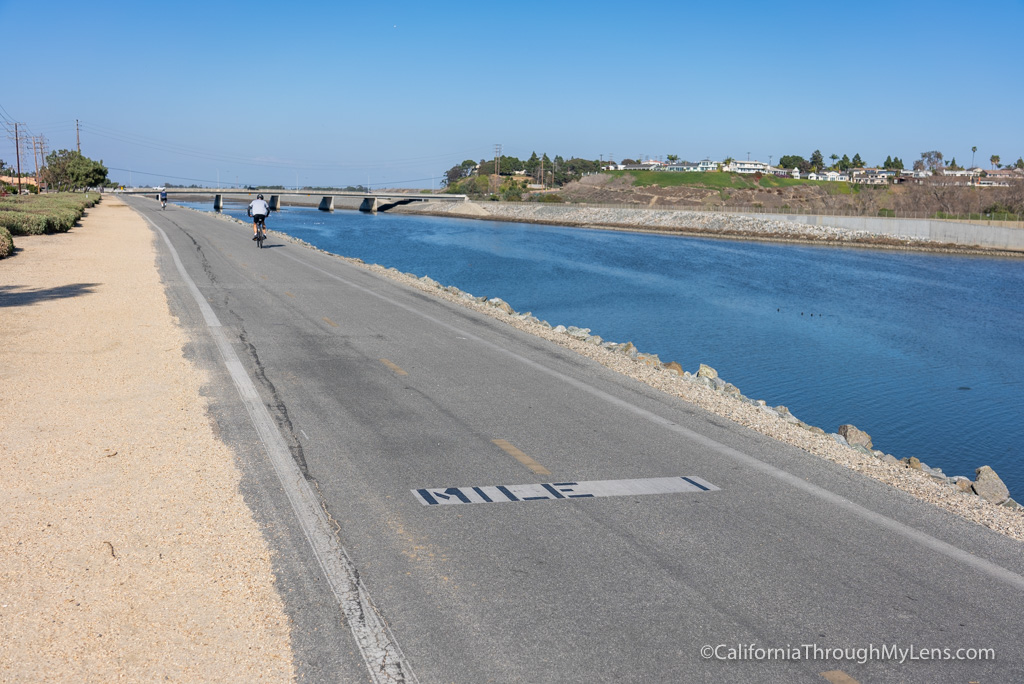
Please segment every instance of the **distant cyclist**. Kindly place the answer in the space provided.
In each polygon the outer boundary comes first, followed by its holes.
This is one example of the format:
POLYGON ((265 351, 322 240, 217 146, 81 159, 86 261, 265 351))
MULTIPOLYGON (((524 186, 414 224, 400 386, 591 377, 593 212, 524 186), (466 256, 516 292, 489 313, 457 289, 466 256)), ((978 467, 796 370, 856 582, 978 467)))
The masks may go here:
POLYGON ((259 226, 264 223, 266 218, 270 212, 269 204, 264 200, 263 194, 258 194, 256 199, 251 202, 248 207, 248 215, 253 218, 253 240, 257 240, 257 231, 259 226))
POLYGON ((167 198, 167 194, 166 190, 162 190, 159 194, 159 198, 161 203, 162 209, 166 209, 167 198))

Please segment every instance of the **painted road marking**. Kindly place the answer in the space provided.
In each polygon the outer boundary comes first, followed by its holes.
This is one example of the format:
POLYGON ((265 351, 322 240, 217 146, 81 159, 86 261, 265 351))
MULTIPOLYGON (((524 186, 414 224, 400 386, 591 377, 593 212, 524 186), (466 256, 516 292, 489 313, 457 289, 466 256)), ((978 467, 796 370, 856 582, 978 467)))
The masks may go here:
POLYGON ((518 502, 526 501, 647 495, 674 493, 688 493, 720 490, 716 486, 696 476, 640 479, 507 485, 460 487, 440 487, 411 490, 415 497, 424 505, 518 502))
POLYGON ((339 327, 338 324, 337 324, 327 317, 323 317, 322 321, 324 321, 328 324, 333 327, 339 327))
POLYGON ((832 684, 859 684, 856 680, 843 672, 838 670, 830 671, 821 673, 819 674, 832 684))
POLYGON ((420 307, 405 303, 312 264, 285 251, 280 256, 296 262, 308 269, 419 317, 489 349, 514 359, 525 366, 534 369, 618 408, 640 417, 651 423, 715 451, 732 460, 827 503, 891 533, 898 535, 932 551, 982 572, 1018 590, 1024 590, 1024 576, 916 529, 851 501, 831 491, 808 482, 793 474, 681 425, 669 419, 599 389, 583 381, 560 372, 510 350, 508 346, 485 340, 423 311, 420 307))
POLYGON ((514 457, 518 461, 536 474, 549 475, 552 473, 539 463, 507 441, 502 439, 496 439, 491 441, 507 453, 514 457))
POLYGON ((387 359, 382 358, 378 360, 386 366, 391 370, 397 375, 404 376, 409 374, 397 365, 387 359))

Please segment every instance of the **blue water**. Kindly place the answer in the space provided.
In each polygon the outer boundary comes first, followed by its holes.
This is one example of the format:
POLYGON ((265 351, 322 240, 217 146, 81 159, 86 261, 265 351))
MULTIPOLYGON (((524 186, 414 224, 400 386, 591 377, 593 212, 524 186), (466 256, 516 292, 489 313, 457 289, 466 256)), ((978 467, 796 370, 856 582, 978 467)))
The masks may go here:
MULTIPOLYGON (((498 297, 553 324, 585 326, 608 341, 632 341, 639 349, 679 363, 691 372, 704 362, 748 396, 788 406, 798 418, 831 432, 849 422, 872 434, 875 447, 899 457, 913 456, 950 474, 974 475, 975 467, 992 465, 1019 499, 1024 499, 1024 461, 1018 433, 1024 414, 1024 260, 738 242, 472 220, 286 208, 272 216, 268 225, 325 250, 433 278, 479 296, 498 297)), ((225 212, 244 219, 244 207, 228 207, 225 212)))

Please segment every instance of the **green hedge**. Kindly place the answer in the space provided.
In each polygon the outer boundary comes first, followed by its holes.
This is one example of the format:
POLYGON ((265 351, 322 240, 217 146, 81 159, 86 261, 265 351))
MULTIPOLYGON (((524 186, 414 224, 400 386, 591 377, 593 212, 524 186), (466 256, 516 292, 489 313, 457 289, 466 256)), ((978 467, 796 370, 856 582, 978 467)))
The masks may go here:
POLYGON ((14 248, 11 233, 6 228, 0 227, 0 259, 8 256, 12 253, 14 248))
POLYGON ((28 195, 0 198, 0 227, 5 228, 13 235, 29 235, 65 232, 73 227, 87 209, 99 202, 102 197, 97 193, 54 193, 39 195, 28 195))
POLYGON ((52 227, 52 222, 48 221, 45 216, 21 211, 4 211, 4 207, 0 207, 0 228, 4 228, 13 235, 35 235, 56 232, 52 227))

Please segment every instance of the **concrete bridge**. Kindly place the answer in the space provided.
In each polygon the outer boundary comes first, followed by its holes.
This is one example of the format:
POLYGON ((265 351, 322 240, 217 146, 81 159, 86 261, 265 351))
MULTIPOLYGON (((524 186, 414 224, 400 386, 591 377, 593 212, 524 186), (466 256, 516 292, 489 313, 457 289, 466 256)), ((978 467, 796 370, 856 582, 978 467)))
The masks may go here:
MULTIPOLYGON (((257 189, 253 190, 219 189, 172 188, 167 190, 169 199, 189 199, 200 202, 203 198, 212 198, 216 210, 221 210, 225 201, 235 201, 250 202, 262 193, 274 211, 283 205, 302 206, 315 206, 324 211, 334 211, 336 200, 343 206, 370 213, 385 211, 396 206, 418 202, 468 202, 467 195, 439 193, 413 192, 384 192, 370 193, 341 191, 328 193, 294 192, 257 189)), ((123 190, 121 194, 157 195, 159 191, 152 188, 135 188, 123 190)))

